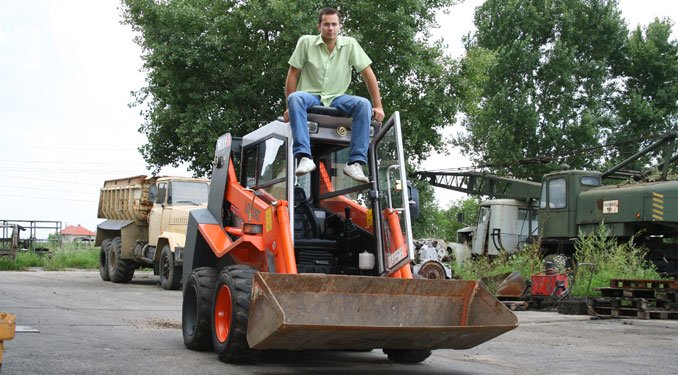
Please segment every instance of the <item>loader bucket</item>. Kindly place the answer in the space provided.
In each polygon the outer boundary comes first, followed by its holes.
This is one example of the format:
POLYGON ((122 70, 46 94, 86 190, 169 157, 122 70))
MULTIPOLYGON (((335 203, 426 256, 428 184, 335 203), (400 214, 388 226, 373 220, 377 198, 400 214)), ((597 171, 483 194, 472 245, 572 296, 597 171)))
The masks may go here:
POLYGON ((257 273, 254 278, 248 324, 247 342, 253 349, 369 349, 378 348, 401 349, 469 349, 517 327, 517 317, 475 281, 412 279, 332 275, 257 273))

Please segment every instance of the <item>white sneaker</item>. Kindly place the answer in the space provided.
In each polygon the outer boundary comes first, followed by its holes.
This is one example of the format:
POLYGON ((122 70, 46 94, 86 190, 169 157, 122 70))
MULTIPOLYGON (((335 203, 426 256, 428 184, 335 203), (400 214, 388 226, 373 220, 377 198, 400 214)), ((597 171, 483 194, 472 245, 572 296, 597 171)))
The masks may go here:
POLYGON ((297 166, 297 168, 295 172, 296 176, 301 176, 306 174, 314 170, 315 170, 316 166, 314 162, 310 158, 306 157, 302 157, 297 166))
POLYGON ((359 182, 368 183, 369 179, 365 176, 361 165, 358 163, 351 163, 353 164, 348 164, 344 167, 343 172, 346 175, 359 182))

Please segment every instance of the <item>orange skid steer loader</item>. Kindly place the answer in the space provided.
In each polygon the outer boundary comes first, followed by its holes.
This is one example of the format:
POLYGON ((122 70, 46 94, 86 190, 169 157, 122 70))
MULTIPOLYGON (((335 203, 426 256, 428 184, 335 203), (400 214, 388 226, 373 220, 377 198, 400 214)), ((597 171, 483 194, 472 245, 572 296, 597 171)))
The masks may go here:
POLYGON ((348 157, 351 121, 332 108, 315 108, 310 112, 308 125, 317 170, 296 178, 290 127, 286 122, 274 121, 239 139, 224 134, 217 142, 207 209, 191 210, 184 253, 182 327, 185 346, 193 350, 214 350, 223 362, 248 361, 265 349, 337 349, 358 350, 380 348, 394 362, 417 363, 429 357, 433 348, 468 349, 517 327, 517 317, 474 281, 413 279, 410 264, 412 257, 411 211, 416 214, 418 202, 410 199, 406 180, 399 116, 397 112, 384 124, 372 123, 369 155, 369 183, 358 183, 341 173, 348 157))

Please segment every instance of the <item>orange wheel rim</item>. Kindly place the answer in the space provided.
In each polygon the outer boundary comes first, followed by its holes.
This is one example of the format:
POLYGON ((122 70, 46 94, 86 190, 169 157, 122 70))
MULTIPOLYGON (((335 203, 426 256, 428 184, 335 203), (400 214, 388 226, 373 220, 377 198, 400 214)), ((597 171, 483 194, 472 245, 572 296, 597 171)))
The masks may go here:
POLYGON ((232 306, 231 295, 229 287, 225 285, 222 285, 219 290, 217 295, 215 307, 215 330, 219 342, 225 342, 229 335, 232 317, 232 306))

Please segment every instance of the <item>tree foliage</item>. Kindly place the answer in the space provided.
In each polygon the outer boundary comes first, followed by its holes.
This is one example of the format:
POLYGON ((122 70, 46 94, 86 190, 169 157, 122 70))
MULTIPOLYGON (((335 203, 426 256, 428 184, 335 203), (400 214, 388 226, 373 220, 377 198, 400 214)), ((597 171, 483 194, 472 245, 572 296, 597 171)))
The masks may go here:
MULTIPOLYGON (((316 0, 283 1, 279 0, 236 1, 232 0, 123 0, 123 18, 137 33, 136 41, 143 49, 144 70, 147 74, 147 85, 135 93, 135 105, 140 106, 145 120, 139 131, 148 137, 148 143, 141 147, 142 156, 156 170, 165 165, 176 165, 186 161, 197 176, 209 173, 215 140, 223 133, 230 132, 235 136, 241 136, 280 116, 284 110, 284 84, 289 58, 300 35, 317 33, 317 11, 327 4, 316 0)), ((453 61, 443 56, 441 44, 431 42, 427 29, 434 24, 435 11, 452 5, 456 0, 388 0, 376 2, 364 0, 353 1, 343 0, 334 3, 344 16, 343 33, 357 38, 373 61, 373 68, 379 80, 386 115, 399 110, 403 119, 407 156, 416 163, 442 144, 437 130, 453 120, 456 108, 450 77, 454 71, 453 61)), ((350 89, 353 94, 370 97, 363 83, 355 79, 350 89)))
MULTIPOLYGON (((618 125, 611 137, 614 142, 631 147, 619 147, 615 150, 617 159, 627 158, 637 151, 639 147, 646 147, 659 135, 675 128, 678 123, 678 40, 670 40, 671 30, 673 23, 668 19, 661 20, 656 19, 643 29, 639 26, 630 34, 625 47, 625 58, 618 68, 620 77, 624 82, 623 89, 615 103, 618 120, 618 125)), ((641 163, 648 159, 641 159, 641 163)))
POLYGON ((456 143, 478 164, 487 165, 500 174, 539 179, 543 173, 553 170, 558 162, 563 161, 575 168, 598 168, 636 151, 657 133, 670 129, 676 123, 676 42, 669 42, 670 25, 668 21, 656 21, 648 27, 645 37, 639 28, 630 35, 615 0, 486 0, 475 12, 475 23, 478 29, 466 42, 467 54, 462 60, 458 81, 461 94, 461 109, 466 115, 463 125, 467 131, 456 139, 456 143), (622 140, 633 140, 633 147, 622 153, 621 145, 622 140), (609 143, 621 144, 611 150, 601 147, 609 143))

